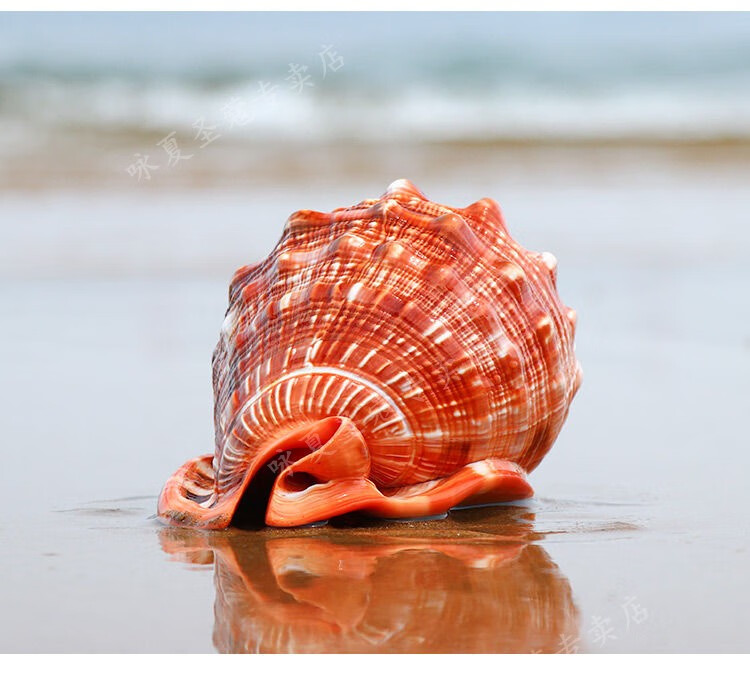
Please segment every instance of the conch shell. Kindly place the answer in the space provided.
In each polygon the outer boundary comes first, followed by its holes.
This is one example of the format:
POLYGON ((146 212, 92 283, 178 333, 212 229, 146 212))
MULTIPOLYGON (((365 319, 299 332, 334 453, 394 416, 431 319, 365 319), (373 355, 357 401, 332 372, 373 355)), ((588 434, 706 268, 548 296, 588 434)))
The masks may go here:
POLYGON ((290 216, 277 247, 263 262, 237 270, 229 290, 229 306, 213 358, 216 453, 188 461, 167 482, 159 498, 158 516, 172 524, 211 528, 227 528, 236 513, 264 512, 267 525, 296 527, 357 510, 389 519, 438 515, 454 507, 520 499, 533 494, 525 475, 537 466, 558 435, 582 376, 573 352, 576 313, 562 304, 556 290, 556 258, 528 251, 510 238, 497 203, 485 198, 461 210, 431 202, 407 180, 394 181, 382 197, 328 213, 301 211, 290 216))

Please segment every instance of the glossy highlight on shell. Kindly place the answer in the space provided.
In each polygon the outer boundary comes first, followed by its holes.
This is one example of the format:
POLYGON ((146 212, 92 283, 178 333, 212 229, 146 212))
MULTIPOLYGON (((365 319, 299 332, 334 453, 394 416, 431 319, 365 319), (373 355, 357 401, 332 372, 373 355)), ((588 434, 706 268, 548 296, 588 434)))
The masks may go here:
POLYGON ((356 510, 386 518, 411 518, 441 514, 454 507, 520 499, 533 494, 525 475, 536 467, 558 436, 582 377, 573 350, 576 314, 561 303, 556 290, 556 259, 550 254, 527 251, 510 237, 497 203, 487 198, 460 209, 431 202, 407 180, 394 181, 382 197, 328 213, 301 211, 290 216, 277 247, 263 262, 237 270, 229 290, 229 305, 213 359, 216 452, 186 462, 167 482, 159 498, 158 515, 168 523, 214 529, 228 527, 240 506, 263 511, 268 526, 302 526, 356 510))

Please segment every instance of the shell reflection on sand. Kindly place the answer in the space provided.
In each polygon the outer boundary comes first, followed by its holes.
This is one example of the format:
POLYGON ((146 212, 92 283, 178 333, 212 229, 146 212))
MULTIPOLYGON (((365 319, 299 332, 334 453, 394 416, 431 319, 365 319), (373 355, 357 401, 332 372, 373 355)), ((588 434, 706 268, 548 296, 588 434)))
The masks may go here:
POLYGON ((195 564, 213 563, 216 589, 214 643, 219 652, 558 652, 563 638, 578 636, 578 615, 569 583, 542 547, 529 542, 531 527, 518 522, 499 530, 462 522, 453 515, 445 521, 361 529, 335 529, 328 527, 290 532, 265 530, 257 532, 231 531, 210 533, 165 528, 160 534, 163 549, 177 560, 195 564))

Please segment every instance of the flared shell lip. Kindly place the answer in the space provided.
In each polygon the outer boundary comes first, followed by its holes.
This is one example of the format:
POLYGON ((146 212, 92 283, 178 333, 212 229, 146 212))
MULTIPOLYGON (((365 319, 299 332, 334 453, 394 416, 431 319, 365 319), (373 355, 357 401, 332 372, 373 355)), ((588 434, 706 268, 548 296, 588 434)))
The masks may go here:
POLYGON ((160 494, 158 501, 157 517, 168 525, 212 529, 221 529, 229 526, 246 489, 261 467, 271 461, 275 455, 288 449, 294 449, 305 445, 305 440, 313 430, 321 440, 327 441, 334 435, 345 419, 339 416, 331 416, 321 421, 309 422, 295 427, 287 433, 264 446, 249 462, 243 473, 243 481, 229 490, 218 494, 212 493, 204 502, 200 503, 189 497, 192 492, 189 488, 196 485, 210 487, 214 486, 213 467, 214 455, 203 455, 187 461, 170 476, 160 494))

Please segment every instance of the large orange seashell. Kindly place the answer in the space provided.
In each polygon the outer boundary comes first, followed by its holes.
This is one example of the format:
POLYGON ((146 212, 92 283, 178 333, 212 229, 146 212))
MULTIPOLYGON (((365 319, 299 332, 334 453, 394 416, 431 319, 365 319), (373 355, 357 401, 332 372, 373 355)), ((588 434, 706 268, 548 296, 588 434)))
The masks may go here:
POLYGON ((395 181, 381 198, 327 213, 302 211, 292 214, 274 251, 261 263, 239 269, 231 282, 228 309, 213 360, 216 450, 185 463, 167 482, 159 499, 158 515, 169 523, 207 528, 227 528, 238 510, 264 510, 267 525, 300 526, 356 510, 391 518, 437 515, 455 506, 514 500, 533 494, 525 475, 537 466, 558 435, 581 379, 573 348, 576 314, 561 303, 556 290, 556 263, 553 255, 528 252, 510 237, 496 202, 486 198, 460 210, 431 202, 408 181, 395 181))

